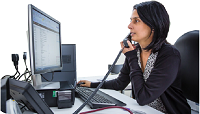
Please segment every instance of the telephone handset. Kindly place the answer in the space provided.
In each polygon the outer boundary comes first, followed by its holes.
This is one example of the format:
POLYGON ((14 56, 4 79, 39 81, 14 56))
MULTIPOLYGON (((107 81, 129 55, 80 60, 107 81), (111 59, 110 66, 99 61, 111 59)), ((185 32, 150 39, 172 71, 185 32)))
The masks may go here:
POLYGON ((125 38, 123 41, 123 43, 125 47, 125 48, 129 48, 127 41, 129 40, 131 43, 131 33, 129 33, 125 38))

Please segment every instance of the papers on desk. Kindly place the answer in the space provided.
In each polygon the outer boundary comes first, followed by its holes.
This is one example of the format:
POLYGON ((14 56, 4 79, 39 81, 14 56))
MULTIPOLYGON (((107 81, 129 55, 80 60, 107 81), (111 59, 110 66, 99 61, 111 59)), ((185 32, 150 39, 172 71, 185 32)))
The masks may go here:
POLYGON ((22 114, 21 110, 20 110, 18 105, 17 104, 15 100, 10 99, 6 101, 6 109, 8 114, 22 114))
POLYGON ((19 106, 15 100, 10 99, 6 101, 6 108, 7 114, 37 114, 37 113, 27 110, 24 110, 23 113, 22 112, 20 109, 22 107, 19 107, 19 106))

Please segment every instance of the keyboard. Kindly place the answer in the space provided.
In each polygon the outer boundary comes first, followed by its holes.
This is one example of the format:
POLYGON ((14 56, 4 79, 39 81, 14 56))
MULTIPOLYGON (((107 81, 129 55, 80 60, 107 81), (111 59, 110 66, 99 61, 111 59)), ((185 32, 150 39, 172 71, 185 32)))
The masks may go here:
MULTIPOLYGON (((126 106, 126 104, 119 100, 99 90, 98 90, 94 97, 88 102, 88 106, 89 105, 91 109, 102 108, 102 107, 115 106, 126 106)), ((75 91, 77 96, 78 97, 84 101, 85 102, 93 92, 96 89, 94 88, 80 87, 76 87, 75 91)))

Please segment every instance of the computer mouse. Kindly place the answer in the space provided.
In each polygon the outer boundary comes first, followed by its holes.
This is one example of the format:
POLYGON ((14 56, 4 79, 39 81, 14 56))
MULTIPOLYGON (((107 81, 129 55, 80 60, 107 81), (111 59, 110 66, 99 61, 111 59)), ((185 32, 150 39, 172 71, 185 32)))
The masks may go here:
POLYGON ((77 85, 79 88, 81 84, 86 84, 83 82, 81 82, 77 84, 77 85))

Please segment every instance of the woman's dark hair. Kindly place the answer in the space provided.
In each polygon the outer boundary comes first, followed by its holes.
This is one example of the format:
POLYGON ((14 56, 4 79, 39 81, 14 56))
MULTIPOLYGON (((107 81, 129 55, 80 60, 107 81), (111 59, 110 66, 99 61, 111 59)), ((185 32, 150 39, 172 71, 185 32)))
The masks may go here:
POLYGON ((160 3, 156 1, 149 1, 147 2, 143 2, 134 6, 134 9, 136 9, 141 20, 150 27, 153 32, 154 30, 154 34, 152 42, 146 47, 143 49, 148 50, 152 49, 153 54, 154 53, 158 51, 164 42, 167 43, 169 43, 166 40, 168 34, 170 23, 169 16, 164 6, 160 3))

